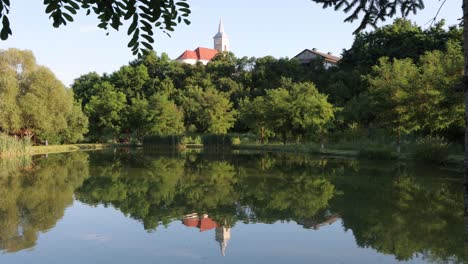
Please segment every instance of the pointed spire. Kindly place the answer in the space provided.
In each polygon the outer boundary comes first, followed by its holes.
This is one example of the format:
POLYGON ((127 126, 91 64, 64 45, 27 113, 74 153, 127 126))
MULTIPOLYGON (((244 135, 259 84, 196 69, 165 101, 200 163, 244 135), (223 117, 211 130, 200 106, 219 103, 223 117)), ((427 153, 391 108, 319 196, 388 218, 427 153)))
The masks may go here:
POLYGON ((224 27, 222 19, 220 19, 218 31, 218 33, 224 33, 224 27))

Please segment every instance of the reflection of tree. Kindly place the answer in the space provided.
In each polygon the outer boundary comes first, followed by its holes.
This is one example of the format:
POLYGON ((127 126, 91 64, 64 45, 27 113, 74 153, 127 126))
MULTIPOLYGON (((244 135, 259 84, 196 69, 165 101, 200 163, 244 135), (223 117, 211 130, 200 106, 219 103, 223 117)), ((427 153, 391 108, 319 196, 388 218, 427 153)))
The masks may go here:
POLYGON ((414 177, 404 169, 398 168, 397 170, 380 176, 366 176, 366 171, 361 171, 361 175, 347 175, 336 180, 337 186, 345 194, 333 200, 331 207, 342 216, 345 228, 353 231, 357 244, 362 247, 371 247, 382 253, 394 255, 398 260, 409 260, 416 255, 422 255, 437 262, 466 262, 468 258, 468 249, 465 245, 463 233, 463 208, 461 192, 456 188, 457 184, 449 185, 445 182, 439 182, 429 174, 423 174, 423 179, 414 177))
POLYGON ((73 193, 76 188, 81 185, 83 181, 88 175, 88 154, 84 153, 70 153, 72 154, 52 155, 45 159, 41 159, 37 160, 35 165, 28 166, 24 169, 18 168, 15 173, 0 176, 0 250, 4 250, 8 252, 14 252, 34 246, 38 236, 38 232, 47 230, 53 227, 56 223, 63 215, 65 208, 73 202, 73 193))
POLYGON ((112 205, 130 216, 143 222, 145 228, 150 230, 191 213, 206 214, 214 221, 232 228, 238 221, 271 223, 277 221, 294 221, 306 228, 315 228, 332 223, 340 217, 346 230, 352 230, 359 246, 373 248, 382 253, 394 255, 398 260, 409 260, 417 254, 435 262, 468 262, 468 249, 464 246, 462 202, 458 188, 458 179, 447 180, 440 170, 412 168, 399 164, 396 168, 390 164, 379 164, 353 160, 316 159, 288 154, 281 155, 263 154, 230 155, 225 153, 221 158, 218 154, 163 155, 152 156, 147 154, 117 155, 111 154, 107 156, 100 154, 92 159, 92 174, 97 177, 88 178, 76 195, 82 201, 93 204, 103 203, 112 205))
POLYGON ((146 229, 155 229, 159 223, 167 223, 188 213, 209 213, 212 218, 232 226, 239 220, 247 221, 252 220, 270 222, 278 220, 294 220, 298 221, 313 217, 321 209, 326 207, 334 192, 334 186, 323 177, 316 177, 300 169, 296 172, 288 167, 289 161, 276 162, 271 158, 271 166, 266 167, 255 159, 249 163, 234 166, 237 162, 230 157, 223 161, 216 160, 214 156, 172 158, 165 156, 152 157, 147 155, 138 158, 136 162, 121 157, 113 162, 107 162, 107 169, 104 162, 96 161, 99 165, 92 169, 95 177, 89 178, 77 194, 77 198, 85 202, 93 204, 101 203, 110 204, 144 223, 146 229), (250 172, 259 170, 258 166, 262 166, 262 174, 267 176, 249 175, 250 172), (248 213, 244 212, 247 207, 254 210, 248 213), (279 171, 277 167, 284 167, 284 171, 279 171))

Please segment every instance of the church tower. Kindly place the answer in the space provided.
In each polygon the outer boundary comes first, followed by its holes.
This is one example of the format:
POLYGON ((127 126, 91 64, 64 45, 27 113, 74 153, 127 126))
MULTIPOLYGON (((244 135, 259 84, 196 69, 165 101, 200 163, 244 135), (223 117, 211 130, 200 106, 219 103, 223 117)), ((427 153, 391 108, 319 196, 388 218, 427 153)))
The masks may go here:
POLYGON ((220 20, 218 31, 216 35, 214 37, 214 50, 215 48, 218 52, 222 52, 229 51, 229 39, 228 35, 224 32, 224 28, 222 20, 220 20))

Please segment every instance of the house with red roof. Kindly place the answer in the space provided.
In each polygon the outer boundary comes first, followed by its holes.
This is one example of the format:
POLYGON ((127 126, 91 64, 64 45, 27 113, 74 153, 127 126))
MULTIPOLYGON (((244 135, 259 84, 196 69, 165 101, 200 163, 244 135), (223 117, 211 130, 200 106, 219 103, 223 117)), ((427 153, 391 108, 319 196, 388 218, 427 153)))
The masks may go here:
POLYGON ((224 31, 223 21, 220 22, 217 34, 213 37, 214 43, 214 47, 212 50, 211 48, 199 47, 194 50, 186 50, 175 60, 180 62, 189 64, 194 65, 199 62, 205 65, 220 52, 229 51, 229 39, 228 35, 224 31))

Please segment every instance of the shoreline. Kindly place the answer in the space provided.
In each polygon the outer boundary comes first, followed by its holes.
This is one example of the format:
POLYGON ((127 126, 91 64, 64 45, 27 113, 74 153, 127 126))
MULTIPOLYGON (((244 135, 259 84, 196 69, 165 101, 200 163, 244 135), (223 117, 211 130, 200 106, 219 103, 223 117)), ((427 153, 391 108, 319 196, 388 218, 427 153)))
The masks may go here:
MULTIPOLYGON (((314 148, 304 144, 293 144, 284 146, 279 144, 267 144, 263 145, 255 144, 240 144, 231 146, 231 150, 260 151, 269 152, 317 155, 354 158, 360 158, 367 159, 364 157, 359 157, 359 150, 347 150, 331 149, 327 148, 322 150, 319 148, 314 148)), ((20 156, 26 156, 50 154, 83 151, 91 151, 125 147, 140 147, 143 145, 129 144, 107 143, 89 143, 85 144, 74 144, 60 145, 38 146, 32 146, 28 152, 21 154, 0 156, 0 159, 10 158, 20 156)), ((463 164, 464 155, 450 155, 444 165, 447 166, 455 166, 463 164)), ((393 161, 414 161, 406 153, 402 153, 393 161)), ((197 144, 188 144, 183 147, 183 149, 203 149, 203 145, 197 144)), ((427 164, 432 165, 440 166, 442 164, 427 164)), ((383 161, 387 159, 379 159, 383 161)))

